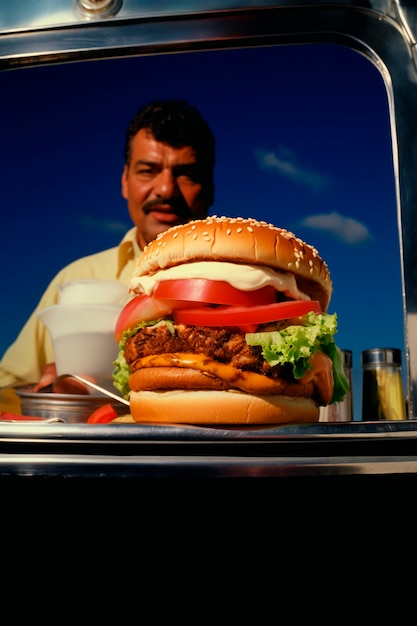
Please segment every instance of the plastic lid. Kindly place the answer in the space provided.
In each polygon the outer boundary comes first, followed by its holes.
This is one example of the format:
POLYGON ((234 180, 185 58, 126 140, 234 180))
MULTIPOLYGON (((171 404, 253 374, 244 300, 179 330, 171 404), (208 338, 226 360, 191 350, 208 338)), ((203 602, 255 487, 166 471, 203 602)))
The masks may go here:
POLYGON ((388 364, 401 365, 401 350, 397 348, 375 348, 362 351, 362 357, 361 361, 363 366, 370 364, 379 364, 383 363, 388 364))

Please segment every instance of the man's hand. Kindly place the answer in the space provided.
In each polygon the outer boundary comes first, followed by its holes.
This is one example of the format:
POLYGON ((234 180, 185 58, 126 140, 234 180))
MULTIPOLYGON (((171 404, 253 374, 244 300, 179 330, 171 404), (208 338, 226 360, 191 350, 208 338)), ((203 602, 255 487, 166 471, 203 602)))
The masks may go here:
POLYGON ((41 375, 39 382, 34 386, 33 391, 36 392, 40 391, 43 388, 53 383, 57 376, 56 366, 54 362, 46 365, 41 375))

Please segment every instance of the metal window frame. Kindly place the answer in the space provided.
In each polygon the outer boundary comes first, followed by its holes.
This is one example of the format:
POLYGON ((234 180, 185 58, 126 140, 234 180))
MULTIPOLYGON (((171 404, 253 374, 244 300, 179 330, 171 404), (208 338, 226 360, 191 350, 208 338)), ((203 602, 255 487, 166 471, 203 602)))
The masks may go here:
POLYGON ((319 2, 289 0, 281 2, 188 1, 166 2, 159 0, 55 0, 53 15, 48 0, 10 0, 0 6, 0 70, 4 71, 26 67, 96 59, 186 52, 190 51, 308 43, 334 43, 353 49, 367 57, 378 69, 385 83, 389 103, 400 250, 402 265, 404 328, 409 408, 409 418, 417 418, 417 244, 417 74, 416 32, 417 28, 417 9, 413 0, 363 0, 319 2))

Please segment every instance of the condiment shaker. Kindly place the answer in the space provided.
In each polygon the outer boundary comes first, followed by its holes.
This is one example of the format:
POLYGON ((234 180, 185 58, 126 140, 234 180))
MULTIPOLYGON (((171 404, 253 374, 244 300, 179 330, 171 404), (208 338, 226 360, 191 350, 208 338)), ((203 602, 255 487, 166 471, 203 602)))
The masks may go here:
POLYGON ((343 401, 334 403, 324 407, 320 407, 320 411, 319 422, 345 422, 353 420, 352 397, 352 350, 341 350, 342 354, 344 371, 349 382, 349 388, 343 401))
POLYGON ((396 348, 375 348, 363 351, 361 360, 363 373, 362 402, 362 421, 406 420, 405 398, 403 388, 401 366, 401 350, 396 348))

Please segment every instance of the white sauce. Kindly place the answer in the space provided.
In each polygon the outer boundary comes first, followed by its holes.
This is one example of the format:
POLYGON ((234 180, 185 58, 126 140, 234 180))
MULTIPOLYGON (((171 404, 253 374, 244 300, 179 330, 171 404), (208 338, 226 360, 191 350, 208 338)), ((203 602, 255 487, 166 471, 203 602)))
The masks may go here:
POLYGON ((284 293, 290 298, 305 300, 310 300, 309 296, 298 290, 294 275, 277 270, 275 271, 265 266, 257 266, 210 261, 204 262, 183 263, 177 266, 156 272, 152 275, 138 277, 132 276, 129 287, 131 293, 151 295, 157 283, 167 280, 200 278, 227 282, 234 287, 243 291, 251 291, 269 285, 273 286, 276 290, 284 293))

